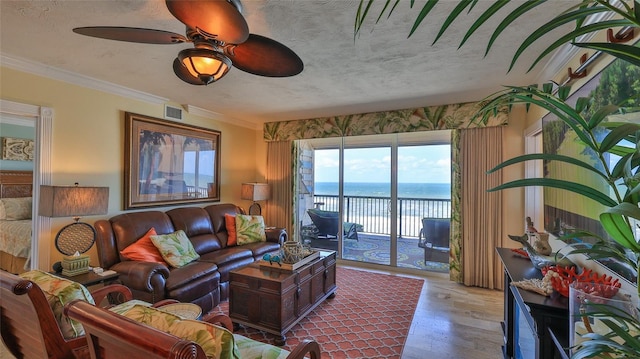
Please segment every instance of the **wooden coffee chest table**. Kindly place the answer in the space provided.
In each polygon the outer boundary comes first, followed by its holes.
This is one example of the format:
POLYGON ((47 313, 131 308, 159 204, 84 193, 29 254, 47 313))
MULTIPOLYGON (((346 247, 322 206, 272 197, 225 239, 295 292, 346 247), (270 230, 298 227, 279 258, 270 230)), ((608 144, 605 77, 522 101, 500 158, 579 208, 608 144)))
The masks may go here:
POLYGON ((257 262, 230 273, 229 315, 233 322, 280 336, 276 341, 276 345, 284 345, 286 338, 285 333, 289 330, 324 300, 335 295, 336 288, 336 253, 332 251, 321 251, 318 258, 293 271, 289 271, 260 266, 257 262))

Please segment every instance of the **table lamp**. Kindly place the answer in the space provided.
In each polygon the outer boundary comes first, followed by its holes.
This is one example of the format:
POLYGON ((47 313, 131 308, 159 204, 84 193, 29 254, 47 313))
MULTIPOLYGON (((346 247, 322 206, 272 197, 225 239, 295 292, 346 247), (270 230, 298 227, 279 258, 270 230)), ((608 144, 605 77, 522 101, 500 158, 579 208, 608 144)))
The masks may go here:
POLYGON ((62 263, 54 263, 54 271, 59 272, 61 266, 63 276, 73 276, 88 272, 89 262, 89 255, 81 255, 87 251, 94 245, 96 234, 95 230, 90 224, 79 221, 81 216, 107 214, 108 208, 109 187, 80 187, 76 182, 74 186, 40 186, 39 215, 47 217, 74 217, 74 222, 62 228, 57 234, 55 240, 56 249, 64 255, 62 263))
POLYGON ((248 200, 252 200, 253 204, 249 208, 249 214, 254 215, 261 215, 261 207, 258 201, 267 200, 270 196, 270 189, 268 184, 264 183, 243 183, 241 190, 241 199, 248 200))

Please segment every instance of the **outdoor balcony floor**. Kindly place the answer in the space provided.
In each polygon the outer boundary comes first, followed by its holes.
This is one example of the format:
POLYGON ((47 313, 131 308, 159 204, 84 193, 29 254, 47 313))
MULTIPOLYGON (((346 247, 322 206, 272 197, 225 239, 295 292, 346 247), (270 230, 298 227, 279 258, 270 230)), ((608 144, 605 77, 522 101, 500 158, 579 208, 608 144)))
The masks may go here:
MULTIPOLYGON (((354 239, 345 239, 343 249, 342 259, 351 260, 369 263, 390 265, 390 240, 389 236, 359 232, 357 241, 354 239)), ((398 267, 409 268, 439 272, 448 272, 449 262, 448 252, 434 252, 425 264, 423 248, 418 247, 418 238, 407 237, 398 239, 398 267)), ((310 245, 314 248, 328 249, 337 251, 338 247, 338 240, 312 239, 310 245)))

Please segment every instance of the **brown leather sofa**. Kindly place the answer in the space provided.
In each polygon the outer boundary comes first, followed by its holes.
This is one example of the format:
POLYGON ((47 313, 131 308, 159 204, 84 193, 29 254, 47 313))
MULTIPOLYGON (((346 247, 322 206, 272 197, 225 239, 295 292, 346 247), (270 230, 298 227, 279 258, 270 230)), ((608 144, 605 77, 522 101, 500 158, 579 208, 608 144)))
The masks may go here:
POLYGON ((240 208, 232 204, 215 204, 203 208, 197 207, 180 207, 165 212, 159 211, 145 211, 120 214, 107 220, 100 220, 95 223, 97 235, 96 241, 100 266, 106 270, 114 270, 120 274, 119 280, 132 290, 134 298, 154 303, 164 299, 170 299, 198 304, 205 314, 229 296, 229 272, 261 259, 264 254, 278 250, 287 237, 286 231, 281 228, 266 228, 267 241, 239 246, 227 246, 228 236, 225 223, 225 213, 232 214, 244 213, 240 208), (119 252, 140 238, 152 227, 160 234, 166 234, 181 230, 186 233, 200 258, 180 268, 172 268, 156 263, 127 260, 119 252))

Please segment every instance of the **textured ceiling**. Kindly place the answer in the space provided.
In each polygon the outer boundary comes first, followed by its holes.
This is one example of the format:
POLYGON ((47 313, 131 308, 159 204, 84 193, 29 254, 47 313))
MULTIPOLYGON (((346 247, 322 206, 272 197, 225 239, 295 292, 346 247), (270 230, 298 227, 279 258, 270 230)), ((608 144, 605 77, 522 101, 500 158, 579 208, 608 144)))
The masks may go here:
POLYGON ((63 70, 162 97, 179 104, 195 106, 218 114, 220 119, 258 126, 263 122, 320 117, 473 101, 477 101, 504 85, 524 85, 549 79, 561 64, 539 66, 527 74, 530 58, 541 50, 543 42, 529 51, 511 72, 507 73, 512 54, 526 36, 560 9, 568 8, 567 1, 553 1, 512 26, 499 40, 487 57, 483 56, 490 31, 497 23, 487 24, 459 50, 457 45, 473 20, 490 2, 482 0, 469 17, 458 19, 437 44, 431 45, 441 23, 455 5, 455 1, 443 1, 412 38, 406 38, 417 11, 409 9, 409 1, 403 0, 391 18, 376 25, 369 24, 354 42, 353 27, 358 0, 243 0, 243 11, 251 33, 267 36, 288 46, 302 58, 305 68, 301 74, 287 78, 265 78, 233 69, 220 81, 208 86, 195 86, 182 82, 173 74, 172 63, 178 52, 192 44, 161 45, 141 44, 91 38, 73 33, 71 28, 85 26, 122 26, 160 29, 184 34, 185 27, 170 14, 162 0, 90 0, 11 1, 1 0, 0 5, 0 50, 4 63, 27 60, 54 70, 63 70))

